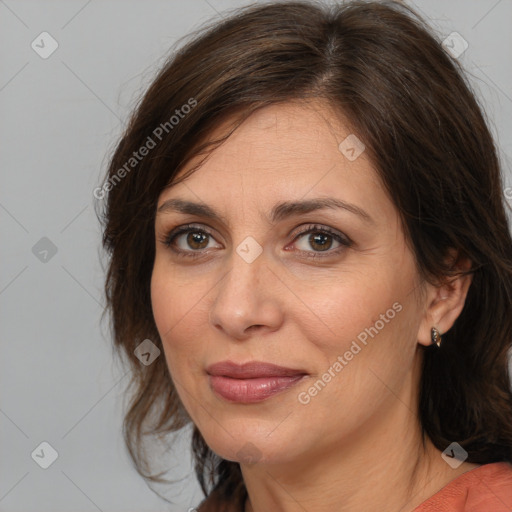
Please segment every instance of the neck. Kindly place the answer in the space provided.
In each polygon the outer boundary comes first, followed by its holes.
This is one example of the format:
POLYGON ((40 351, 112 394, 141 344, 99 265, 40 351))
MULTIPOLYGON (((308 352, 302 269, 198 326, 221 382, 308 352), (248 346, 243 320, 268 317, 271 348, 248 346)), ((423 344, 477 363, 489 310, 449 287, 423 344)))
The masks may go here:
POLYGON ((417 405, 411 397, 411 389, 418 389, 410 382, 397 394, 391 393, 388 402, 382 405, 378 413, 347 438, 340 440, 334 438, 323 445, 323 449, 304 453, 299 460, 294 460, 285 464, 240 465, 249 497, 246 503, 246 512, 265 512, 269 510, 284 512, 303 512, 308 509, 317 512, 351 512, 363 510, 385 512, 409 512, 457 476, 477 465, 465 463, 454 471, 441 457, 441 452, 427 439, 424 447, 417 415, 417 405))

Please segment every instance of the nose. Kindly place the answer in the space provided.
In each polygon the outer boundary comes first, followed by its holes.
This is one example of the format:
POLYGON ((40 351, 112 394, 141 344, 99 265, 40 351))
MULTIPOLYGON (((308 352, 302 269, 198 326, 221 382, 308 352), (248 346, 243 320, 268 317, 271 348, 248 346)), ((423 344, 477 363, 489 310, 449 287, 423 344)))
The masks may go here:
POLYGON ((222 331, 230 337, 240 340, 246 339, 256 332, 264 333, 278 330, 283 321, 283 287, 279 285, 280 282, 268 265, 263 252, 258 258, 250 263, 246 261, 235 252, 230 260, 231 266, 216 287, 217 294, 211 307, 209 315, 210 323, 214 328, 222 331))

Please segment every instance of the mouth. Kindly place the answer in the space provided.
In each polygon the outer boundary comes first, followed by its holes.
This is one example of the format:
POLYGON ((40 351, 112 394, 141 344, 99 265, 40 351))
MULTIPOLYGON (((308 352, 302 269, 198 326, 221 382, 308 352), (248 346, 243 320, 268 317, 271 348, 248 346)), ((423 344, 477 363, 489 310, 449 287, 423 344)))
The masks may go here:
POLYGON ((239 365, 230 361, 224 361, 209 366, 206 370, 208 375, 211 389, 219 396, 228 402, 243 403, 253 403, 260 402, 289 389, 308 376, 307 371, 300 369, 294 369, 263 362, 255 361, 239 365))

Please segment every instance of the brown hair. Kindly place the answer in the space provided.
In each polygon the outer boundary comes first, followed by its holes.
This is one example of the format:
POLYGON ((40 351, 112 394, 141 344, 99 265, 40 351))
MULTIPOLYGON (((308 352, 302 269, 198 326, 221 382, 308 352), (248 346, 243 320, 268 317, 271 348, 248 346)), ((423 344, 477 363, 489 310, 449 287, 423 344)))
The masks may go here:
MULTIPOLYGON (((127 357, 134 391, 124 422, 125 441, 139 473, 152 481, 163 481, 151 473, 142 446, 143 437, 174 432, 191 422, 173 386, 164 357, 145 367, 134 355, 134 349, 147 337, 162 349, 151 308, 150 281, 155 253, 154 227, 157 198, 192 156, 210 152, 229 136, 203 144, 211 130, 225 119, 238 115, 232 131, 256 109, 281 102, 319 98, 328 102, 350 122, 352 131, 361 139, 399 213, 421 276, 431 282, 454 275, 453 267, 444 262, 450 248, 471 261, 473 277, 464 308, 452 329, 443 335, 442 346, 425 349, 420 391, 419 415, 423 432, 442 451, 455 439, 469 454, 467 461, 482 464, 499 461, 512 461, 512 397, 507 353, 512 343, 512 241, 507 221, 499 157, 482 111, 458 61, 449 56, 424 21, 410 8, 398 2, 371 2, 355 1, 336 6, 325 6, 304 2, 280 2, 240 9, 227 19, 207 27, 179 50, 163 67, 137 107, 111 159, 105 182, 110 184, 101 219, 104 225, 103 244, 110 257, 105 288, 115 350, 127 357), (167 128, 152 150, 119 179, 119 171, 163 125, 167 128), (195 103, 176 123, 168 121, 178 108, 195 103)), ((219 496, 245 495, 239 464, 222 459, 211 451, 195 426, 192 440, 197 477, 206 495, 214 488, 219 496)))

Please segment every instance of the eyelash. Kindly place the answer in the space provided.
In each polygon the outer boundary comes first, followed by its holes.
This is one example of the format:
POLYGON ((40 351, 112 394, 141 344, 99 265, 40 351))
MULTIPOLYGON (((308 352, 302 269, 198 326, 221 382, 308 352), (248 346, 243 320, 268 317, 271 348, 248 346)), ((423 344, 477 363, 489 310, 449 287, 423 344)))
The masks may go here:
MULTIPOLYGON (((316 225, 310 225, 295 235, 293 242, 302 236, 313 233, 321 233, 333 237, 336 241, 340 243, 340 247, 333 250, 321 251, 298 251, 307 254, 307 258, 321 258, 328 257, 341 252, 352 245, 353 242, 347 237, 339 234, 328 228, 320 226, 316 225), (320 255, 324 251, 326 255, 320 255)), ((173 251, 178 257, 197 258, 203 256, 204 252, 200 250, 196 251, 183 251, 172 246, 175 239, 182 234, 192 232, 205 234, 213 238, 211 233, 203 228, 199 228, 194 225, 186 225, 170 231, 160 240, 165 246, 173 251)))

